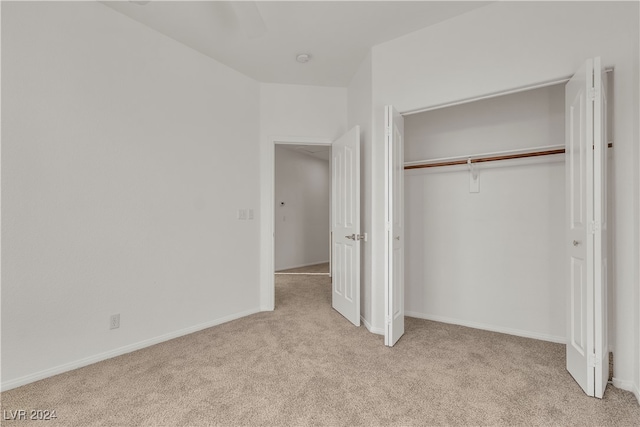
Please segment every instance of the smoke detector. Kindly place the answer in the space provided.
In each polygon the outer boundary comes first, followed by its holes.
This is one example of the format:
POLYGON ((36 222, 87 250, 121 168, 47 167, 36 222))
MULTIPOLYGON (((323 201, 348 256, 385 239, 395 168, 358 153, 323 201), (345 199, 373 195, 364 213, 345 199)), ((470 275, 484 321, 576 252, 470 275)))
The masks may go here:
POLYGON ((296 57, 296 61, 300 63, 306 63, 310 61, 312 55, 304 53, 302 54, 298 54, 296 57))

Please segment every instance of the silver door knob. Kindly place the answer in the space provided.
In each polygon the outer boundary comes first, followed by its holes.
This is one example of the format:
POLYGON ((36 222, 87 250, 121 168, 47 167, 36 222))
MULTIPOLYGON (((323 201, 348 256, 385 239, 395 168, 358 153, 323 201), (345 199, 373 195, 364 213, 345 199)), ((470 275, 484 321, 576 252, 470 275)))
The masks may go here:
POLYGON ((400 241, 398 240, 400 240, 400 236, 396 236, 395 239, 396 240, 400 241))
POLYGON ((356 238, 355 234, 350 235, 345 236, 347 239, 354 240, 355 242, 356 238))
POLYGON ((581 243, 579 241, 575 240, 573 240, 573 246, 577 246, 581 243))

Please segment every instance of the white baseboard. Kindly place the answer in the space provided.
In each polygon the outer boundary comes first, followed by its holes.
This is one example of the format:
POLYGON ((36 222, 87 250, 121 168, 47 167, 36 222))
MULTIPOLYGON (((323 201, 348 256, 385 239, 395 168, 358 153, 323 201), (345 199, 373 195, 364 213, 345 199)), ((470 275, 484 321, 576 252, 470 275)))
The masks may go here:
POLYGON ((297 268, 300 268, 319 264, 328 263, 329 263, 329 260, 321 261, 323 260, 319 261, 316 261, 297 265, 281 267, 280 268, 276 268, 275 271, 279 271, 297 268))
POLYGON ((634 383, 633 381, 623 380, 613 377, 612 379, 612 383, 614 387, 618 388, 623 390, 632 392, 639 404, 640 404, 640 385, 634 383))
POLYGON ((47 369, 11 380, 2 382, 0 386, 0 391, 5 391, 56 375, 86 366, 95 363, 131 352, 192 333, 257 313, 261 310, 257 309, 252 309, 243 312, 237 313, 173 332, 118 348, 51 368, 47 369))
POLYGON ((445 323, 454 324, 467 327, 518 336, 546 341, 563 344, 566 344, 566 338, 552 335, 515 329, 480 323, 433 315, 415 312, 405 311, 406 316, 445 323))
MULTIPOLYGON (((638 397, 637 390, 634 386, 633 382, 632 381, 622 380, 615 377, 613 377, 612 380, 613 386, 620 389, 627 391, 631 391, 632 392, 638 397)), ((640 398, 639 401, 640 403, 640 398)))
POLYGON ((384 335, 384 330, 381 328, 374 328, 365 318, 361 316, 361 321, 367 329, 370 332, 375 334, 384 335))

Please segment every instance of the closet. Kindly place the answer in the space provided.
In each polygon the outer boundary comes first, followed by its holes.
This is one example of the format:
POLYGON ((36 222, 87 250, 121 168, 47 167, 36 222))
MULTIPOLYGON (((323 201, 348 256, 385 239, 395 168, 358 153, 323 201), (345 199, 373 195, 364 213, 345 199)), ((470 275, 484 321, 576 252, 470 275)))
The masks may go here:
POLYGON ((565 167, 563 154, 472 163, 472 171, 467 163, 469 159, 492 157, 514 151, 547 151, 549 146, 564 147, 564 85, 561 84, 411 115, 405 117, 405 311, 406 315, 559 342, 565 341, 564 231, 565 225, 565 167), (408 169, 411 165, 442 164, 442 166, 408 169))
MULTIPOLYGON (((575 174, 567 173, 565 162, 565 121, 573 109, 565 110, 566 81, 555 84, 404 116, 404 151, 405 267, 404 271, 405 315, 561 343, 569 342, 567 322, 576 323, 586 312, 569 312, 569 302, 583 289, 570 289, 567 282, 567 211, 574 206, 567 196, 567 179, 573 182, 575 174)), ((601 367, 605 364, 585 352, 585 364, 601 367)), ((590 339, 580 343, 586 349, 603 344, 590 339)), ((588 394, 594 395, 591 375, 589 389, 578 380, 588 394)), ((589 237, 589 250, 593 251, 599 241, 589 237)), ((594 293, 577 296, 593 303, 594 293)), ((580 94, 583 98, 593 96, 590 88, 580 94)), ((573 240, 573 246, 587 245, 581 241, 573 240)), ((610 142, 603 127, 601 138, 610 142)), ((591 110, 579 113, 594 118, 591 110)), ((611 205, 604 203, 604 215, 611 205)), ((601 275, 607 275, 605 261, 601 275)), ((609 244, 604 233, 604 247, 609 244)), ((584 121, 580 115, 576 123, 584 121)))

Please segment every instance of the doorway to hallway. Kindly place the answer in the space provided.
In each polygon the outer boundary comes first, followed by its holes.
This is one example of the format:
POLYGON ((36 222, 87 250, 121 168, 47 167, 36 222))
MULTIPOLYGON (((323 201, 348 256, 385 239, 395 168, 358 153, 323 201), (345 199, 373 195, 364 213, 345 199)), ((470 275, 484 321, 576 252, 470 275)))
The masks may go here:
POLYGON ((330 274, 330 200, 331 184, 329 163, 331 147, 326 145, 278 144, 275 146, 274 167, 274 269, 276 274, 330 274))

